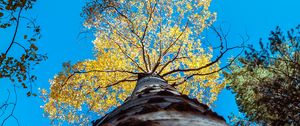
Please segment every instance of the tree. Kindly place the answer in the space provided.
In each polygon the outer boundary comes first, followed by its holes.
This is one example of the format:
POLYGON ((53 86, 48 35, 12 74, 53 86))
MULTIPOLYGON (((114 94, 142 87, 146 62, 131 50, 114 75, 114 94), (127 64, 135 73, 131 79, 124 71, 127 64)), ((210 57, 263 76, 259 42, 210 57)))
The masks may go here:
POLYGON ((211 111, 207 105, 199 103, 198 100, 189 98, 189 97, 178 92, 177 89, 170 85, 164 80, 161 77, 153 75, 140 75, 135 88, 131 96, 127 98, 123 104, 108 114, 93 123, 94 126, 109 126, 113 125, 120 126, 139 126, 143 125, 150 126, 180 126, 184 125, 201 126, 225 126, 226 124, 224 118, 211 111))
MULTIPOLYGON (((220 49, 218 56, 213 57, 212 47, 203 48, 201 41, 203 36, 200 36, 204 29, 211 25, 215 18, 216 14, 209 11, 210 0, 198 1, 185 0, 181 1, 160 0, 142 1, 135 1, 123 0, 119 1, 109 0, 93 0, 85 5, 83 16, 86 20, 85 25, 95 32, 96 39, 93 41, 95 48, 95 59, 79 62, 73 65, 65 62, 63 71, 56 75, 51 82, 50 93, 45 90, 41 90, 46 103, 43 107, 46 116, 50 118, 54 124, 58 124, 62 121, 79 125, 89 123, 96 116, 102 115, 112 110, 124 102, 127 97, 130 96, 140 75, 153 75, 158 76, 177 89, 181 93, 197 99, 206 104, 212 104, 216 99, 217 95, 224 86, 220 73, 226 66, 220 67, 220 60, 226 52, 237 47, 228 48, 222 44, 217 48, 220 49)), ((220 33, 217 37, 222 37, 220 33)))
POLYGON ((249 47, 244 56, 239 58, 239 62, 230 67, 230 73, 226 73, 225 76, 228 80, 230 84, 230 87, 236 95, 236 99, 240 110, 245 113, 247 118, 251 121, 265 125, 298 125, 300 122, 300 117, 299 113, 300 109, 300 87, 299 83, 300 73, 300 25, 293 29, 292 29, 285 34, 281 31, 279 27, 272 31, 269 38, 269 42, 266 47, 261 40, 260 43, 260 50, 256 50, 253 46, 249 47))
POLYGON ((36 64, 46 59, 46 55, 38 54, 38 48, 35 43, 40 37, 40 27, 36 25, 35 20, 24 16, 22 14, 32 8, 33 5, 36 0, 10 0, 6 1, 2 0, 0 2, 0 28, 4 31, 13 32, 12 36, 10 40, 5 39, 7 38, 2 38, 3 40, 7 40, 8 44, 7 49, 2 52, 0 56, 0 78, 8 78, 12 82, 20 82, 23 88, 27 88, 26 81, 33 81, 37 78, 35 76, 30 74, 29 72, 32 68, 31 67, 36 64), (27 26, 25 28, 20 30, 26 30, 26 34, 19 35, 20 27, 23 25, 27 26), (20 54, 10 53, 12 50, 17 52, 21 52, 20 54))
POLYGON ((8 96, 5 101, 1 101, 0 106, 1 113, 0 114, 1 119, 4 119, 0 121, 1 126, 10 118, 18 119, 13 115, 14 109, 17 103, 17 99, 16 88, 20 87, 28 90, 27 96, 35 95, 37 94, 32 93, 32 82, 36 80, 36 76, 30 73, 34 66, 35 65, 46 59, 46 55, 38 53, 38 48, 35 43, 40 37, 40 27, 36 24, 34 19, 27 17, 27 13, 32 7, 36 0, 0 0, 0 29, 1 35, 5 35, 0 37, 1 43, 7 48, 1 48, 0 55, 0 79, 9 79, 9 81, 13 86, 12 93, 8 88, 8 96), (13 110, 6 110, 12 106, 13 110), (11 98, 12 95, 15 95, 15 97, 11 98), (13 99, 13 101, 10 100, 13 99))

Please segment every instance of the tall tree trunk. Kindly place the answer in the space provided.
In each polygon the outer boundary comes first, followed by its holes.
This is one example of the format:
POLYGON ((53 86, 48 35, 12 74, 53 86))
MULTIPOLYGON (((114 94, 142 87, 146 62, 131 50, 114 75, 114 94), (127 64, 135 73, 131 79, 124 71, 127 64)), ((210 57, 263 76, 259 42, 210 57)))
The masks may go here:
POLYGON ((198 100, 189 98, 185 95, 180 94, 175 88, 171 86, 163 79, 157 76, 149 75, 145 76, 140 76, 136 86, 131 96, 125 100, 123 104, 110 113, 100 119, 96 120, 93 124, 95 126, 225 126, 226 124, 224 118, 211 111, 207 106, 203 104, 198 102, 198 100))

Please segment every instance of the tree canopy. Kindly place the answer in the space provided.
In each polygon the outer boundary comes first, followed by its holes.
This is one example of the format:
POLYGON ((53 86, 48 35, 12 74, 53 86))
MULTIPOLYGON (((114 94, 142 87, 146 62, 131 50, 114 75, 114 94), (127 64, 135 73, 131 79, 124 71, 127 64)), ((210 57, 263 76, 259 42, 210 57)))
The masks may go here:
MULTIPOLYGON (((38 53, 38 47, 36 46, 36 42, 40 37, 40 27, 35 23, 35 19, 31 17, 27 16, 28 15, 27 11, 31 9, 36 0, 0 0, 0 26, 1 32, 6 32, 11 33, 12 37, 2 38, 0 40, 7 44, 6 49, 0 51, 0 78, 8 78, 12 82, 19 82, 23 88, 27 88, 29 86, 31 87, 31 83, 36 79, 36 75, 30 74, 30 70, 32 70, 34 65, 39 63, 47 58, 46 55, 38 53), (11 53, 13 49, 14 53, 11 53), (24 31, 26 31, 24 35, 24 31)), ((31 88, 27 95, 30 96, 32 91, 31 88)))
POLYGON ((239 58, 239 62, 230 67, 230 73, 226 73, 225 76, 228 80, 230 84, 230 87, 236 95, 236 100, 240 110, 245 113, 247 118, 251 121, 258 123, 272 125, 297 125, 300 121, 300 117, 299 113, 300 109, 300 69, 300 26, 298 26, 294 29, 292 29, 285 34, 281 31, 279 27, 272 31, 269 38, 269 42, 265 44, 260 40, 260 50, 256 50, 253 46, 249 47, 244 56, 239 58))
MULTIPOLYGON (((17 101, 17 92, 16 88, 22 88, 26 90, 26 96, 37 96, 33 91, 33 87, 32 83, 36 80, 37 76, 30 72, 34 67, 34 65, 38 64, 47 58, 45 54, 41 54, 38 52, 38 48, 36 44, 37 40, 41 37, 40 33, 41 31, 40 27, 36 24, 34 19, 28 15, 28 11, 32 8, 36 0, 0 0, 0 34, 5 36, 0 37, 1 44, 5 45, 0 48, 0 79, 8 79, 9 85, 4 86, 10 87, 12 85, 12 89, 8 88, 7 98, 2 101, 1 100, 0 109, 1 110, 0 117, 4 119, 0 121, 1 126, 5 124, 8 119, 13 118, 18 124, 18 119, 14 115, 14 111, 16 107, 17 101)), ((5 95, 0 97, 6 97, 5 95)))
POLYGON ((65 63, 62 72, 58 73, 51 82, 50 92, 42 90, 46 103, 43 107, 46 115, 56 124, 62 121, 68 121, 68 123, 82 124, 89 123, 94 115, 102 115, 119 105, 130 95, 136 83, 139 74, 154 74, 162 77, 181 92, 197 99, 205 103, 210 104, 216 100, 217 95, 224 86, 224 84, 220 76, 221 69, 219 60, 230 48, 220 50, 220 56, 212 57, 212 48, 206 47, 204 49, 201 41, 204 37, 200 34, 216 20, 216 14, 209 11, 210 0, 182 0, 178 1, 162 0, 122 0, 118 1, 112 0, 92 0, 84 7, 82 16, 86 19, 84 25, 94 32, 96 38, 94 41, 95 59, 78 62, 74 64, 69 63, 65 63))

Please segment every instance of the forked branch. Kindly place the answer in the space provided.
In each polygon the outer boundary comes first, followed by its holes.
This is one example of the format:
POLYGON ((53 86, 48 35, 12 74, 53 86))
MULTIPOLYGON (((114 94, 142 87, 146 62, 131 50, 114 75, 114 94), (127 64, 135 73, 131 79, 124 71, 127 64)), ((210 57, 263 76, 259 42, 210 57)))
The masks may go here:
POLYGON ((183 81, 177 83, 173 83, 172 86, 176 86, 180 85, 184 83, 190 79, 195 76, 204 76, 214 74, 219 72, 227 68, 232 65, 235 60, 242 54, 243 51, 244 53, 244 48, 238 53, 240 54, 236 55, 232 60, 231 59, 229 63, 217 70, 211 72, 205 73, 196 73, 189 75, 185 76, 183 81))
POLYGON ((213 61, 202 66, 197 68, 190 68, 184 69, 178 68, 170 71, 166 73, 162 74, 162 77, 164 77, 171 74, 178 72, 185 72, 198 71, 205 68, 209 67, 216 63, 220 61, 220 60, 224 55, 226 53, 231 50, 238 48, 242 48, 239 46, 235 46, 237 47, 228 48, 224 51, 219 53, 221 54, 214 60, 213 61))
MULTIPOLYGON (((140 41, 142 46, 142 55, 146 70, 149 72, 151 68, 148 68, 148 64, 146 60, 146 56, 147 52, 145 48, 145 46, 144 39, 147 33, 147 30, 152 19, 152 16, 155 10, 157 3, 155 3, 154 7, 153 7, 149 16, 149 18, 147 22, 144 30, 143 33, 142 37, 140 41)), ((150 60, 149 58, 148 60, 150 60)), ((150 65, 150 62, 149 63, 150 65)))
POLYGON ((174 41, 170 44, 166 50, 163 51, 165 52, 161 52, 162 50, 161 44, 162 44, 160 41, 160 52, 159 57, 156 63, 155 64, 154 68, 152 69, 152 73, 154 73, 160 64, 160 63, 163 58, 168 52, 171 47, 173 47, 183 34, 186 30, 188 26, 188 22, 187 22, 182 32, 176 37, 175 41, 174 41))

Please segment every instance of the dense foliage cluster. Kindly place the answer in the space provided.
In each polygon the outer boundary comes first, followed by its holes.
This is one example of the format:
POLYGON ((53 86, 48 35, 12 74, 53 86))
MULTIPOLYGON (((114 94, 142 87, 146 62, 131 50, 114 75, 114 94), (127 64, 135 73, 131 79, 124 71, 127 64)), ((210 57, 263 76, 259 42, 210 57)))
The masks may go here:
POLYGON ((256 50, 251 45, 246 52, 244 57, 241 57, 237 63, 234 66, 230 67, 231 73, 225 73, 226 77, 229 81, 230 87, 236 95, 236 99, 239 106, 240 111, 245 112, 247 118, 251 121, 263 124, 276 125, 298 125, 300 122, 300 53, 300 25, 294 29, 292 29, 285 34, 277 27, 275 31, 272 31, 269 38, 269 42, 266 47, 261 40, 260 45, 260 50, 256 50))
POLYGON ((95 49, 95 59, 79 62, 73 65, 69 63, 64 63, 64 70, 55 76, 51 83, 51 88, 49 93, 45 90, 41 91, 44 95, 46 103, 44 106, 45 114, 52 120, 54 124, 58 124, 64 121, 78 125, 83 125, 90 122, 93 114, 99 115, 104 114, 123 102, 131 93, 136 83, 139 74, 151 74, 158 75, 167 80, 169 84, 176 87, 181 92, 197 99, 205 103, 210 104, 216 100, 217 95, 224 86, 220 77, 220 73, 219 60, 226 51, 222 52, 220 56, 213 59, 212 54, 212 50, 206 49, 201 45, 201 34, 204 29, 211 25, 214 20, 216 15, 208 10, 210 4, 210 0, 180 0, 176 1, 166 0, 121 0, 117 1, 113 0, 93 0, 85 6, 83 15, 86 20, 84 25, 95 32, 96 39, 93 41, 95 49))

